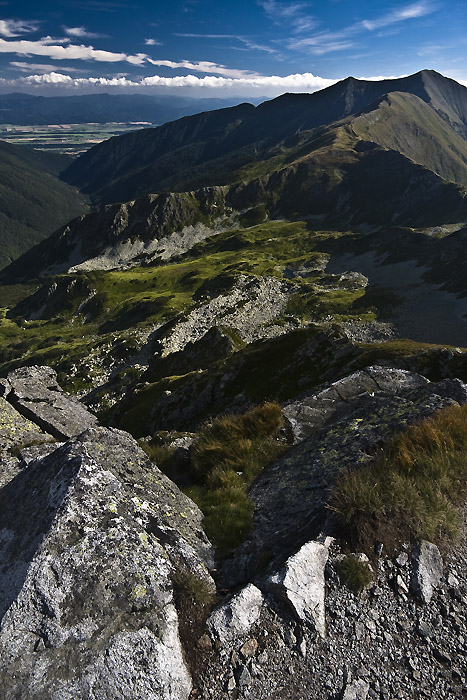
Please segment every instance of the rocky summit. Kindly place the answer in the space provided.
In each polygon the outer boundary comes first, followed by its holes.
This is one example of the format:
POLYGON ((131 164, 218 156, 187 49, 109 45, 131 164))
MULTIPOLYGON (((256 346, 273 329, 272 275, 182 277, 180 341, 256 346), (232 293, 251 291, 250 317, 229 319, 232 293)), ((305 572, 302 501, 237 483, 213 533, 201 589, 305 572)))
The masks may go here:
MULTIPOLYGON (((67 164, 60 185, 81 206, 56 220, 57 231, 33 248, 23 239, 15 259, 0 273, 0 697, 8 700, 396 700, 464 698, 467 694, 467 457, 467 271, 465 267, 467 156, 467 88, 430 70, 382 82, 347 79, 311 95, 285 95, 257 106, 246 104, 193 116, 110 139, 67 164), (96 209, 85 215, 84 195, 96 209)), ((37 169, 50 159, 29 154, 27 163, 37 169)))
POLYGON ((458 380, 430 382, 419 374, 377 367, 353 374, 283 407, 295 442, 286 455, 264 470, 251 492, 256 514, 247 541, 216 565, 215 553, 202 528, 202 512, 156 466, 127 432, 99 426, 95 416, 59 389, 54 371, 45 367, 32 367, 12 372, 4 382, 0 530, 1 561, 0 582, 1 615, 0 650, 3 698, 146 698, 150 699, 227 698, 364 698, 461 697, 466 679, 465 605, 467 592, 467 547, 462 538, 454 551, 443 556, 435 544, 425 541, 399 543, 394 553, 377 547, 370 559, 363 553, 349 551, 325 502, 330 485, 341 467, 371 460, 391 433, 446 407, 467 403, 467 386, 458 380), (344 580, 341 561, 353 557, 370 575, 360 593, 344 580))

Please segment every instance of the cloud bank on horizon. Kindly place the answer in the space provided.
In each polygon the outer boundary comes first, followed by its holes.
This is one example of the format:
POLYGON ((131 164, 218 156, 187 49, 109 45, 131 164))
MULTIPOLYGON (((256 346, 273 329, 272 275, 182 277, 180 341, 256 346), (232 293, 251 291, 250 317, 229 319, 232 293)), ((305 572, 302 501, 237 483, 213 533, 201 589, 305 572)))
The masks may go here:
POLYGON ((65 7, 54 0, 45 0, 40 9, 28 0, 21 7, 21 16, 8 17, 9 2, 2 5, 4 19, 0 19, 0 90, 13 89, 50 93, 108 89, 228 95, 271 96, 286 91, 313 91, 324 88, 349 75, 371 79, 398 77, 431 67, 467 85, 467 16, 464 0, 368 1, 324 0, 310 2, 303 0, 238 0, 234 7, 224 0, 160 0, 156 7, 147 0, 141 0, 131 7, 118 0, 74 0, 65 7))

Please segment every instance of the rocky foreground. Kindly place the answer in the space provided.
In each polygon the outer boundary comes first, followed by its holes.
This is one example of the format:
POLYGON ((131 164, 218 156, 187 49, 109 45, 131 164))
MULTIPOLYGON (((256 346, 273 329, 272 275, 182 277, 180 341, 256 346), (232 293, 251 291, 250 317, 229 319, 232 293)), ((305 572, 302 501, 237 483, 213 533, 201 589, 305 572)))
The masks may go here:
POLYGON ((221 565, 202 529, 202 512, 147 457, 129 433, 99 426, 96 418, 82 404, 62 392, 50 368, 32 367, 16 370, 0 383, 0 662, 3 699, 182 700, 208 698, 380 700, 464 697, 467 692, 467 629, 465 607, 467 596, 467 548, 464 536, 444 558, 432 542, 405 543, 394 553, 377 547, 372 562, 359 552, 353 553, 369 572, 369 583, 360 594, 353 593, 338 576, 344 548, 326 505, 328 491, 341 467, 369 463, 389 435, 445 406, 467 403, 467 386, 455 378, 435 383, 408 371, 370 367, 283 407, 295 445, 278 461, 263 471, 249 494, 255 505, 254 525, 246 542, 221 565))

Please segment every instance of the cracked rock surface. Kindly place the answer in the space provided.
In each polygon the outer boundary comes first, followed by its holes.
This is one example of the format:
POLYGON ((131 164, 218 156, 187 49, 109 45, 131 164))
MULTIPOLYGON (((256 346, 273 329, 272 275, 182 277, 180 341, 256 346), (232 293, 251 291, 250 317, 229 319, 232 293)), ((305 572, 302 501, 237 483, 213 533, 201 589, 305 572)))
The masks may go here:
POLYGON ((173 581, 187 572, 208 592, 216 589, 206 567, 212 566, 212 548, 201 527, 202 515, 196 505, 162 474, 128 434, 118 430, 96 427, 97 419, 78 402, 61 391, 54 372, 48 368, 31 367, 13 372, 2 383, 4 398, 0 398, 1 423, 0 556, 0 659, 2 698, 41 700, 110 699, 187 700, 192 683, 179 634, 179 622, 173 581), (39 428, 46 422, 52 434, 74 436, 59 444, 39 428))
POLYGON ((58 384, 56 372, 48 367, 33 366, 16 369, 8 375, 8 384, 6 388, 6 399, 24 416, 58 439, 66 439, 78 434, 87 428, 98 426, 97 418, 77 400, 63 392, 58 384))

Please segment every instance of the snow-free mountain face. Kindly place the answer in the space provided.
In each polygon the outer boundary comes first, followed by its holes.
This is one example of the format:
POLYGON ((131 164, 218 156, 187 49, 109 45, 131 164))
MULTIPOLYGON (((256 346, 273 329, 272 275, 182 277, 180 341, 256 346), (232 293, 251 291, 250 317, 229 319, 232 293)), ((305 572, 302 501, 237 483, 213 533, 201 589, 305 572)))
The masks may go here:
POLYGON ((46 153, 10 144, 0 141, 0 269, 40 241, 50 235, 59 225, 89 210, 84 198, 77 191, 60 180, 58 176, 59 172, 69 164, 70 160, 67 156, 46 153))
MULTIPOLYGON (((196 425, 209 410, 222 412, 239 382, 221 378, 254 371, 258 363, 271 364, 276 353, 289 352, 291 360, 245 390, 244 404, 277 395, 287 399, 299 390, 295 369, 303 343, 317 344, 320 361, 309 379, 312 386, 325 372, 340 372, 333 359, 335 336, 325 341, 319 335, 337 322, 339 338, 372 343, 407 336, 417 342, 402 352, 418 353, 418 342, 467 345, 464 312, 465 277, 461 261, 467 216, 465 114, 467 89, 429 70, 404 79, 378 82, 349 79, 312 95, 285 95, 256 107, 250 104, 204 113, 110 140, 90 150, 67 169, 66 178, 98 201, 114 202, 70 222, 3 271, 3 284, 42 282, 33 295, 29 286, 4 295, 9 320, 9 344, 23 354, 26 337, 28 362, 44 362, 50 357, 73 387, 89 393, 89 399, 96 408, 116 403, 115 417, 133 430, 132 416, 146 402, 159 405, 158 419, 184 427, 196 425), (141 395, 137 383, 145 372, 150 388, 141 395), (217 398, 206 387, 219 382, 224 387, 217 398), (280 387, 270 383, 275 371, 285 376, 280 387), (16 332, 13 319, 26 319, 26 327, 16 332), (177 391, 167 388, 168 377, 177 376, 177 391), (199 391, 210 398, 207 405, 194 400, 199 391), (258 356, 250 347, 256 342, 264 343, 258 356), (431 311, 444 320, 433 325, 431 311), (417 293, 430 303, 416 302, 417 293)), ((12 351, 0 352, 4 369, 12 369, 12 351)), ((390 361, 395 347, 381 344, 381 356, 390 361)), ((364 366, 367 351, 349 348, 350 357, 355 352, 364 366)), ((139 419, 138 430, 152 426, 139 419)))
MULTIPOLYGON (((463 183, 467 128, 467 88, 432 71, 423 71, 407 78, 379 81, 363 81, 349 78, 314 94, 288 94, 254 107, 248 104, 229 109, 195 115, 160 127, 118 137, 96 146, 76 160, 63 174, 66 181, 80 188, 98 204, 133 199, 143 194, 164 191, 182 191, 208 185, 220 185, 253 179, 256 173, 267 175, 288 165, 302 161, 315 150, 318 135, 323 137, 326 129, 332 129, 327 138, 332 141, 337 122, 343 124, 365 112, 374 112, 380 100, 390 93, 403 93, 408 99, 389 100, 390 122, 386 124, 387 116, 382 119, 384 126, 360 132, 362 139, 400 152, 448 180, 463 183), (427 149, 425 145, 417 150, 403 144, 419 137, 436 141, 427 149), (440 164, 447 159, 451 162, 444 169, 440 164), (458 167, 451 161, 460 159, 458 167), (416 108, 412 99, 419 99, 416 108), (427 159, 422 155, 428 150, 427 159)), ((348 143, 347 156, 352 153, 354 144, 348 143)))

